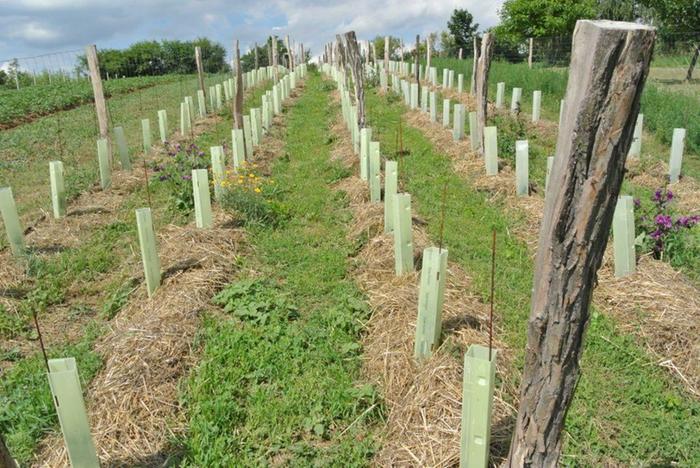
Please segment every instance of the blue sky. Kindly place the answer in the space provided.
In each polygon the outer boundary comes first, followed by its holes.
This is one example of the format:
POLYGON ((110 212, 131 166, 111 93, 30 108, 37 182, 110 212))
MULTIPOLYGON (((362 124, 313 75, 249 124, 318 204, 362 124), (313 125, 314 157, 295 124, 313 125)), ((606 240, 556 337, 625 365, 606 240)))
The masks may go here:
MULTIPOLYGON (((404 38, 408 44, 415 40, 415 34, 426 34, 444 29, 453 8, 467 8, 475 17, 482 29, 497 24, 497 12, 503 0, 437 0, 396 1, 358 0, 343 2, 312 0, 238 1, 210 0, 182 1, 158 0, 0 0, 0 62, 15 57, 30 57, 48 53, 78 50, 93 42, 100 48, 122 48, 137 40, 156 39, 192 39, 199 36, 205 36, 222 43, 230 51, 234 39, 240 39, 243 51, 256 41, 261 42, 270 34, 289 35, 298 42, 302 42, 316 54, 320 52, 324 43, 332 39, 336 33, 354 29, 360 39, 368 39, 378 35, 391 34, 404 38)), ((71 60, 71 53, 57 57, 36 59, 37 63, 46 63, 71 60)))

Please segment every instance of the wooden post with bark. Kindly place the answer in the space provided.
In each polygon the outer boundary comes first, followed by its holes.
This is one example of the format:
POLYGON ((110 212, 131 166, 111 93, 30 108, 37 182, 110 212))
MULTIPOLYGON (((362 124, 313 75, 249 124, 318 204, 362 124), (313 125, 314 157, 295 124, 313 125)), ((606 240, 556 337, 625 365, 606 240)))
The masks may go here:
POLYGON ((430 77, 431 60, 432 48, 432 43, 431 36, 429 33, 426 39, 426 75, 425 77, 426 81, 429 81, 430 77))
POLYGON ((258 46, 256 42, 254 45, 254 59, 256 74, 259 67, 259 66, 258 46))
POLYGON ((240 56, 239 42, 237 39, 235 43, 236 79, 236 92, 233 100, 234 128, 239 129, 243 128, 243 83, 240 56))
POLYGON ((365 127, 364 81, 362 62, 359 48, 354 31, 350 31, 342 35, 337 36, 338 40, 339 50, 343 50, 342 54, 345 64, 350 68, 354 85, 357 109, 357 121, 360 129, 365 127))
POLYGON ((488 78, 493 50, 493 37, 491 33, 485 33, 482 39, 480 56, 477 61, 477 67, 475 83, 476 89, 476 108, 477 118, 476 135, 477 139, 476 146, 472 145, 482 154, 484 154, 484 129, 486 125, 488 98, 488 78))
POLYGON ((94 95, 94 99, 98 122, 100 137, 107 140, 108 144, 108 157, 111 161, 111 148, 109 136, 109 121, 100 72, 99 62, 95 45, 86 46, 86 54, 90 75, 94 95))
POLYGON ((536 259, 524 370, 520 390, 520 406, 506 467, 546 467, 558 465, 562 442, 561 436, 565 418, 580 375, 579 362, 583 348, 583 339, 588 320, 592 292, 609 236, 613 215, 623 178, 625 162, 632 139, 642 91, 648 72, 656 34, 654 28, 632 23, 580 20, 575 27, 566 99, 567 110, 559 135, 545 206, 536 259))
POLYGON ((384 41, 384 68, 388 71, 390 56, 390 38, 389 36, 385 36, 384 41))
POLYGON ((198 78, 200 89, 204 93, 206 98, 206 93, 204 79, 204 74, 202 60, 201 47, 197 46, 195 48, 195 53, 196 65, 198 74, 198 78))
POLYGON ((693 72, 696 65, 699 57, 700 55, 700 44, 696 44, 695 46, 695 50, 688 69, 686 77, 686 81, 690 81, 692 78, 693 72))
POLYGON ((418 86, 419 92, 420 94, 420 71, 419 56, 420 36, 416 34, 416 39, 414 55, 415 79, 418 86))
POLYGON ((473 64, 470 94, 474 97, 476 94, 476 80, 477 68, 479 56, 479 51, 478 40, 475 34, 473 38, 473 64))
POLYGON ((290 45, 290 40, 288 35, 286 35, 285 38, 285 45, 287 49, 287 53, 289 58, 289 69, 291 70, 293 69, 295 64, 292 49, 290 45))
POLYGON ((274 74, 275 84, 278 80, 278 60, 277 41, 277 37, 273 35, 272 38, 272 46, 271 44, 272 52, 273 70, 274 74))
POLYGON ((528 65, 530 69, 532 68, 533 50, 533 37, 529 38, 529 48, 528 61, 528 65))

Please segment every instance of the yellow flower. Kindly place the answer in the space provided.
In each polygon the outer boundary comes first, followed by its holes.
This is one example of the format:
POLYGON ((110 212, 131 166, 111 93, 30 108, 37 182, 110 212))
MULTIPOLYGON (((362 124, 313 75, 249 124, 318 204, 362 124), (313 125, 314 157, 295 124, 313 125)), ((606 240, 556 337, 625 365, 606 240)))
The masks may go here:
POLYGON ((256 176, 252 173, 250 173, 249 176, 250 178, 254 178, 256 176))
POLYGON ((257 187, 253 190, 257 193, 260 193, 261 191, 261 189, 257 187))

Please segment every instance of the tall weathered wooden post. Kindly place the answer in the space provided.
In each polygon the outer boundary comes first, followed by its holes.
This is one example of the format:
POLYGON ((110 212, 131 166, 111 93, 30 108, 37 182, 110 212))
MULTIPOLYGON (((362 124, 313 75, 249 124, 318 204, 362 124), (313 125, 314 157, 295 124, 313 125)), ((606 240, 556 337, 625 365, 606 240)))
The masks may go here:
POLYGON ((108 157, 111 162, 111 148, 109 136, 109 118, 105 101, 100 71, 99 62, 95 45, 86 46, 86 55, 90 74, 90 78, 93 90, 95 106, 97 115, 100 138, 107 140, 108 157))
POLYGON ((488 94, 488 78, 493 50, 493 38, 491 33, 485 33, 482 39, 481 50, 478 60, 476 78, 476 87, 477 117, 476 136, 477 138, 476 147, 480 153, 484 154, 484 130, 487 116, 488 94))
POLYGON ((652 27, 631 23, 580 20, 575 27, 566 99, 567 111, 558 136, 556 155, 545 206, 536 259, 524 370, 520 390, 520 407, 506 465, 512 467, 535 466, 557 466, 560 456, 564 418, 571 403, 580 373, 579 365, 593 288, 608 239, 614 211, 622 182, 625 162, 632 139, 642 91, 648 72, 656 33, 652 27))
POLYGON ((204 73, 203 68, 201 48, 200 46, 195 46, 195 56, 196 64, 198 75, 198 80, 200 89, 206 98, 206 93, 204 81, 204 73))

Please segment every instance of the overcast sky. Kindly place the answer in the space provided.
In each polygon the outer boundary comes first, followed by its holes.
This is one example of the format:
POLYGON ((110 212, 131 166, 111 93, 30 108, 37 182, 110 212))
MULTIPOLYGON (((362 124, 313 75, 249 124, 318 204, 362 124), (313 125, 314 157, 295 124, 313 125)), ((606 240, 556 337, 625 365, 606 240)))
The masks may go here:
MULTIPOLYGON (((414 35, 443 30, 454 8, 466 8, 474 15, 482 30, 497 23, 497 13, 503 0, 355 0, 339 2, 316 0, 228 0, 194 0, 186 1, 162 0, 0 0, 0 63, 14 57, 28 57, 50 53, 80 49, 93 42, 100 48, 123 48, 136 41, 151 39, 193 39, 201 35, 220 42, 230 51, 233 38, 240 39, 243 51, 255 42, 262 42, 270 34, 287 35, 310 47, 314 55, 320 53, 323 45, 338 33, 353 29, 362 40, 385 34, 400 36, 407 42, 416 41, 414 35)), ((67 53, 63 59, 69 61, 67 53)))

